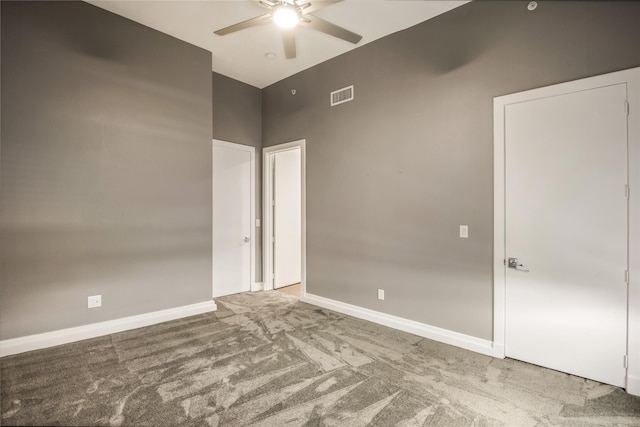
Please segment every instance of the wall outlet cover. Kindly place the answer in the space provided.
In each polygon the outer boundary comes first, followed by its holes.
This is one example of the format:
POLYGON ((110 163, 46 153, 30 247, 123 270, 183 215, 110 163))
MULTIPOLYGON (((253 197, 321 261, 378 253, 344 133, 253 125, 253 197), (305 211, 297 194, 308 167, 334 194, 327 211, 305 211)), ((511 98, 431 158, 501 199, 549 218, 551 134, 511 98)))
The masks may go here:
POLYGON ((380 300, 384 300, 385 298, 384 292, 386 292, 382 289, 378 289, 378 299, 380 300))
POLYGON ((460 225, 459 236, 461 238, 468 238, 469 234, 468 233, 468 225, 460 225))
POLYGON ((89 296, 88 299, 88 308, 94 308, 101 307, 101 295, 95 295, 93 296, 89 296))

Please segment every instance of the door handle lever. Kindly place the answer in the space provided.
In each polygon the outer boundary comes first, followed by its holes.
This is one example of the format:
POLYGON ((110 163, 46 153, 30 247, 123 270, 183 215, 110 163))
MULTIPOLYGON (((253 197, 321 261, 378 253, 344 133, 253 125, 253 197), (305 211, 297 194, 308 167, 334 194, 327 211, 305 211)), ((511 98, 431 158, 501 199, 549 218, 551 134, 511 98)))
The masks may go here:
POLYGON ((519 263, 517 258, 509 257, 508 260, 508 267, 519 271, 525 272, 529 272, 529 269, 524 266, 523 264, 519 263))
POLYGON ((250 241, 250 237, 245 236, 243 240, 245 243, 251 242, 250 241))

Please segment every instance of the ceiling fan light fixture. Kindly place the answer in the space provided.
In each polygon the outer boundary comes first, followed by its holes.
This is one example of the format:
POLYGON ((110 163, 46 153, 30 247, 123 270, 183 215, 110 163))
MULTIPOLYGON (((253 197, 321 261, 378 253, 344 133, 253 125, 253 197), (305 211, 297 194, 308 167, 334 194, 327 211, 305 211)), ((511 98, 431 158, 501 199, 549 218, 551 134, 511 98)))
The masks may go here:
POLYGON ((297 12, 294 7, 285 5, 277 7, 273 13, 273 19, 277 26, 281 28, 292 28, 297 25, 299 20, 299 16, 297 12))

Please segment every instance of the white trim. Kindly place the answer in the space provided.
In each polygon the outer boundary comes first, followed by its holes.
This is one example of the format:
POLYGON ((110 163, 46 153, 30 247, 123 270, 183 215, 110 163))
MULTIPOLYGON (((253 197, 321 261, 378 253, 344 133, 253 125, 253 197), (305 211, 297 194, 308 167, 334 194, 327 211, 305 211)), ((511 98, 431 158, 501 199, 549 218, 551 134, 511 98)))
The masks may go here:
POLYGON ((494 249, 493 253, 494 291, 493 341, 494 357, 505 358, 505 329, 506 271, 504 263, 506 258, 505 250, 505 175, 504 118, 504 105, 498 102, 498 98, 494 98, 494 217, 494 249))
POLYGON ((251 292, 255 292, 262 291, 263 289, 263 282, 253 282, 251 286, 251 292))
MULTIPOLYGON (((246 145, 213 139, 212 142, 212 192, 213 190, 213 146, 216 146, 243 151, 250 153, 250 225, 250 280, 251 282, 250 289, 253 290, 253 284, 256 277, 256 204, 255 202, 256 198, 255 172, 256 168, 255 159, 255 147, 246 145)), ((212 193, 212 296, 215 297, 214 286, 213 255, 214 249, 214 212, 213 208, 214 196, 212 193)))
POLYGON ((301 222, 301 263, 301 296, 306 295, 306 147, 306 140, 300 140, 268 147, 263 149, 263 260, 263 290, 273 290, 272 265, 273 249, 271 244, 272 226, 272 212, 271 208, 273 165, 272 159, 274 154, 294 149, 300 149, 301 163, 301 213, 302 217, 301 222))
POLYGON ((629 108, 628 126, 629 182, 631 193, 629 200, 629 252, 628 317, 627 340, 629 365, 627 371, 627 392, 640 396, 640 68, 626 70, 569 82, 494 98, 494 289, 494 357, 505 357, 505 297, 506 293, 505 240, 505 195, 504 188, 505 168, 504 113, 506 105, 520 102, 622 83, 626 83, 629 108))
POLYGON ((361 319, 396 329, 436 341, 452 345, 486 355, 492 356, 492 345, 491 341, 486 340, 437 327, 376 311, 311 294, 305 293, 301 298, 302 302, 312 304, 361 319))
POLYGON ((629 307, 628 330, 628 356, 627 385, 626 389, 628 393, 640 396, 640 68, 636 68, 627 72, 628 98, 629 108, 628 125, 629 157, 629 184, 630 188, 629 209, 629 276, 628 289, 629 307))
POLYGON ((111 334, 173 320, 205 313, 217 310, 217 304, 212 300, 185 306, 168 309, 97 323, 17 338, 0 341, 0 357, 31 351, 111 334))

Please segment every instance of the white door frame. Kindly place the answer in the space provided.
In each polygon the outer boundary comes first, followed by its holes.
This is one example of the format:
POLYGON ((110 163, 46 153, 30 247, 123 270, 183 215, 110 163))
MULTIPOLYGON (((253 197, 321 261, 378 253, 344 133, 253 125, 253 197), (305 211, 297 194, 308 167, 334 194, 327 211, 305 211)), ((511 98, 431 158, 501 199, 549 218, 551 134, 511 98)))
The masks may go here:
MULTIPOLYGON (((256 221, 255 196, 255 147, 214 139, 212 141, 212 190, 213 192, 213 174, 214 176, 213 166, 214 146, 223 147, 243 151, 250 153, 250 225, 250 289, 253 289, 255 281, 255 268, 256 264, 255 255, 256 250, 255 241, 256 234, 255 227, 256 221)), ((214 210, 215 196, 212 192, 212 298, 214 294, 215 287, 214 278, 214 265, 213 260, 215 256, 214 251, 214 240, 215 236, 214 221, 214 210)))
POLYGON ((273 184, 272 180, 273 174, 273 165, 272 158, 277 153, 299 148, 300 149, 301 163, 301 235, 301 298, 306 296, 306 150, 305 148, 306 140, 300 140, 269 147, 263 148, 263 260, 263 274, 264 290, 274 290, 273 269, 273 253, 272 238, 273 232, 272 228, 273 222, 271 205, 273 184))
MULTIPOLYGON (((626 383, 626 391, 632 394, 640 395, 640 68, 626 70, 494 98, 494 284, 494 304, 493 357, 505 358, 505 304, 506 300, 505 231, 505 110, 507 105, 589 89, 623 83, 627 83, 628 109, 628 171, 630 191, 628 218, 628 302, 627 345, 628 365, 626 383)), ((624 272, 621 270, 621 286, 624 286, 624 272)))

